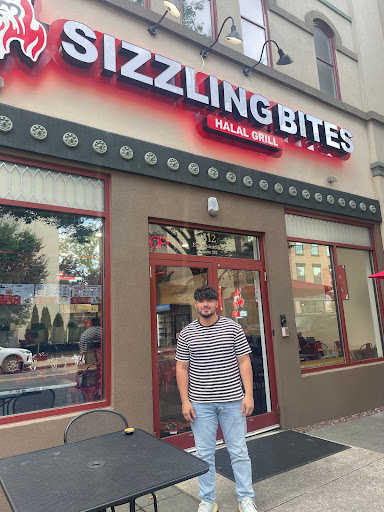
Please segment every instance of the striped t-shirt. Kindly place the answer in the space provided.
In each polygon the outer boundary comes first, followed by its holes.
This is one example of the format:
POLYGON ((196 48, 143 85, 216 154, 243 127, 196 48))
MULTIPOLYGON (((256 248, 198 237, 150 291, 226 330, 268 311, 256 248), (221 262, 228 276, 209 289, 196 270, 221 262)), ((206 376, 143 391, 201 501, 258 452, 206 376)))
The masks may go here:
POLYGON ((189 400, 196 402, 224 402, 242 399, 244 395, 237 357, 250 353, 251 351, 243 330, 241 326, 230 319, 220 316, 215 324, 207 327, 200 324, 198 320, 193 321, 181 331, 177 341, 176 360, 189 362, 189 400))

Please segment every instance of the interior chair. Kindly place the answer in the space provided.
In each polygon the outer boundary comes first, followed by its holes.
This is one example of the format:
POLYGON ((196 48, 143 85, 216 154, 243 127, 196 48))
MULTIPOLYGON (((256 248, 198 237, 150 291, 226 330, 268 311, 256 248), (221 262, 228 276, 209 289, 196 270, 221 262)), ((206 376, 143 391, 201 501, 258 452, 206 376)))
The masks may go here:
POLYGON ((365 359, 368 359, 374 357, 374 349, 377 348, 370 343, 366 343, 362 345, 359 350, 365 351, 365 359))
POLYGON ((320 357, 324 357, 328 351, 328 354, 330 354, 330 352, 327 344, 324 343, 320 341, 316 341, 315 343, 315 347, 320 356, 320 357))
MULTIPOLYGON (((128 421, 120 412, 104 409, 97 409, 95 410, 87 411, 80 414, 70 421, 64 432, 64 443, 72 443, 98 437, 104 435, 125 430, 128 426, 128 421)), ((158 512, 156 495, 151 492, 154 502, 154 508, 155 512, 158 512)), ((111 511, 115 512, 115 508, 111 506, 111 511)), ((132 510, 134 510, 135 504, 132 510)))
POLYGON ((164 381, 165 385, 165 396, 168 397, 169 387, 171 383, 176 377, 176 361, 174 360, 170 360, 172 361, 168 361, 164 365, 162 369, 162 377, 164 381))
POLYGON ((55 400, 55 393, 52 389, 48 389, 35 392, 26 392, 21 394, 13 400, 11 407, 13 414, 17 414, 22 413, 39 410, 48 409, 53 407, 55 400))
POLYGON ((340 340, 338 340, 333 343, 335 350, 337 350, 339 353, 340 356, 342 353, 342 349, 340 340))

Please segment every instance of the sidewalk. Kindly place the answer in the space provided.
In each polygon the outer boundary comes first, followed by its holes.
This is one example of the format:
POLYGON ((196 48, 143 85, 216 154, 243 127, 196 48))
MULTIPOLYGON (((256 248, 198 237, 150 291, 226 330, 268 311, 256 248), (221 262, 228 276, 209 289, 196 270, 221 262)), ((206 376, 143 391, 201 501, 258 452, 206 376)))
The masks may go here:
MULTIPOLYGON (((351 446, 352 448, 254 484, 255 498, 258 512, 272 511, 277 512, 352 512, 357 511, 384 512, 384 411, 370 416, 310 431, 310 435, 351 446)), ((196 512, 199 504, 197 478, 158 492, 159 512, 196 512)), ((219 512, 238 512, 234 482, 217 474, 217 502, 219 506, 219 512)), ((152 500, 148 497, 142 497, 137 503, 136 510, 148 512, 153 510, 152 500)), ((129 506, 116 507, 117 512, 128 512, 129 506)))

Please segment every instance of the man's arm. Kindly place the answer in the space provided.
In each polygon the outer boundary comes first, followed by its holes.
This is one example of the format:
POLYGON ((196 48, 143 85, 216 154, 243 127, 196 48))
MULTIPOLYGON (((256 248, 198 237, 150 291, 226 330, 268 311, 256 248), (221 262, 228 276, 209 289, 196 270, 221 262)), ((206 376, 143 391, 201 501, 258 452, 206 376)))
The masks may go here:
POLYGON ((176 361, 176 375, 177 383, 181 399, 182 405, 182 413, 185 419, 190 422, 193 422, 196 415, 193 407, 188 397, 189 375, 189 361, 176 361))
POLYGON ((245 395, 243 399, 241 411, 245 417, 251 415, 254 409, 253 390, 253 376, 252 367, 249 355, 247 353, 246 355, 238 356, 237 358, 241 377, 245 391, 245 395))

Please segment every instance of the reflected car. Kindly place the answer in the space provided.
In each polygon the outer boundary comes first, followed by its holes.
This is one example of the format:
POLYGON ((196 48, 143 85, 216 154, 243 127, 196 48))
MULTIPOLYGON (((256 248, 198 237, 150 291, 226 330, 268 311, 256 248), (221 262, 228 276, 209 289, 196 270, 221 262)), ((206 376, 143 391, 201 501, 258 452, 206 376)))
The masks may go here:
POLYGON ((32 352, 26 349, 12 348, 6 348, 0 346, 0 368, 3 373, 16 373, 22 371, 26 368, 31 366, 32 362, 32 352))

